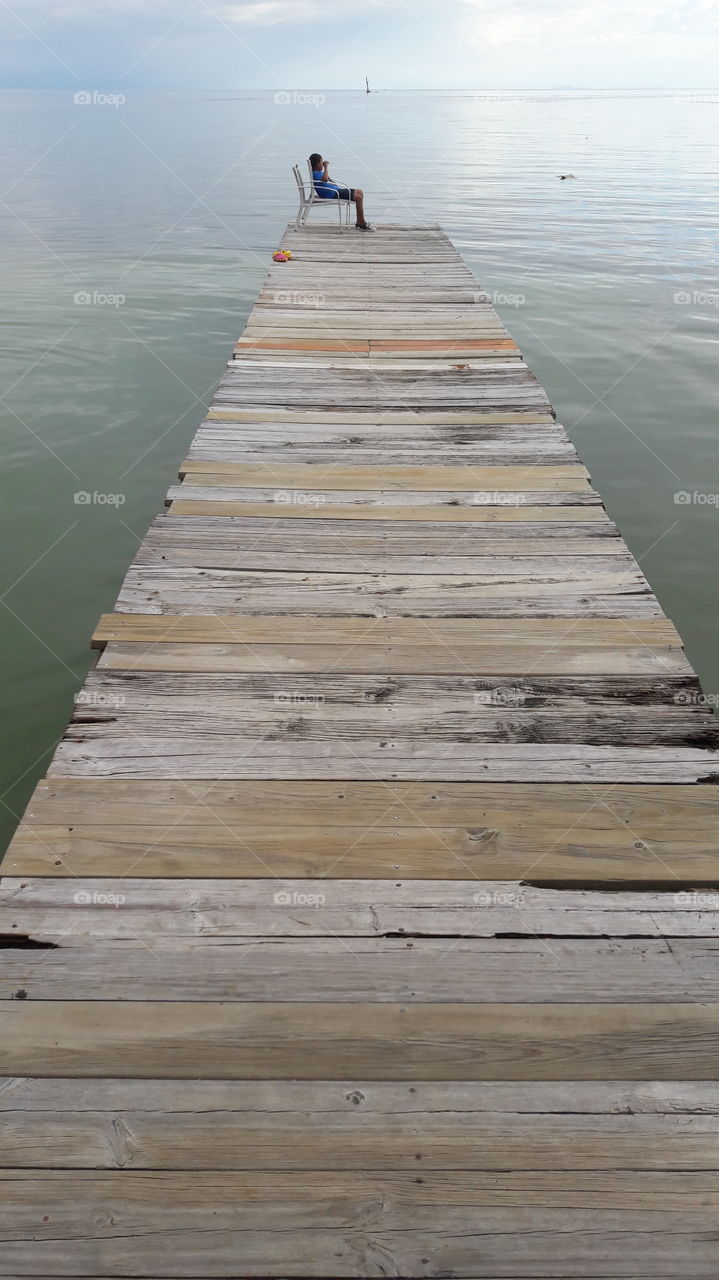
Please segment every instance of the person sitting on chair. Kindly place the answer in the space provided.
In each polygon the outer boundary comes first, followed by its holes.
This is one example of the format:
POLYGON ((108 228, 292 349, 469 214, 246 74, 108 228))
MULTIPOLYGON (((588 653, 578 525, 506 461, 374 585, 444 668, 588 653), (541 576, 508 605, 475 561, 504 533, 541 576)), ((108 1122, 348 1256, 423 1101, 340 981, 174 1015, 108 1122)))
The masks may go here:
POLYGON ((330 178, 328 161, 323 159, 319 153, 313 153, 310 157, 310 163, 315 191, 318 197, 353 201, 356 205, 356 228, 362 231, 376 231, 375 226, 366 220, 364 210, 364 194, 363 189, 350 188, 332 182, 330 178))

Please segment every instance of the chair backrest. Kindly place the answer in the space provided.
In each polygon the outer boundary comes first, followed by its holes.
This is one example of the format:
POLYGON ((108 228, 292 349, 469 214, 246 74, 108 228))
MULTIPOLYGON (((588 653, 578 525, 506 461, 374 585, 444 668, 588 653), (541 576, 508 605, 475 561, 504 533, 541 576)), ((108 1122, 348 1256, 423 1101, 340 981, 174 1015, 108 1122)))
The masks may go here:
POLYGON ((317 193, 317 189, 315 185, 314 175, 312 167, 311 161, 308 157, 307 161, 307 165, 309 181, 309 191, 312 197, 316 197, 317 193))
POLYGON ((300 198, 304 201, 308 198, 308 194, 305 188, 305 183, 302 177, 299 165, 295 164, 292 168, 299 192, 300 198))

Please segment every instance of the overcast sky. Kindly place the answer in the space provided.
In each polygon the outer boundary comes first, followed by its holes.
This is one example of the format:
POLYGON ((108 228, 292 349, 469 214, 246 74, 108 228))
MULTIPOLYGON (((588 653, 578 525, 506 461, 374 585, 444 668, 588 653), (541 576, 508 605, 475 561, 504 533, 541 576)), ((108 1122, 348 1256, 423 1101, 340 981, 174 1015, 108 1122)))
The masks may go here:
POLYGON ((376 88, 553 88, 714 87, 719 79, 719 0, 647 0, 646 4, 615 0, 202 0, 0 0, 0 83, 2 87, 207 90, 310 88, 358 88, 367 72, 376 88))

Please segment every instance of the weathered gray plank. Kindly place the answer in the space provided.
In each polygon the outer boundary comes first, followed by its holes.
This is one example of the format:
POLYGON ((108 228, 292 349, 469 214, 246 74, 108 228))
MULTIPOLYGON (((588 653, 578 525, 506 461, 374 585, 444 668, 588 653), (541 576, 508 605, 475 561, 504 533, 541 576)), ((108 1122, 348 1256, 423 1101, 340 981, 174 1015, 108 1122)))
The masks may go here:
MULTIPOLYGON (((535 558, 501 557, 448 562, 412 557, 395 558, 391 574, 380 557, 373 560, 375 568, 367 571, 367 557, 331 557, 325 569, 286 570, 287 557, 254 553, 245 557, 253 567, 238 569, 230 552, 204 554, 176 547, 159 552, 146 547, 139 550, 139 563, 128 571, 116 605, 126 613, 206 615, 240 614, 275 615, 444 618, 551 617, 660 618, 662 612, 644 577, 630 557, 539 557, 535 558)), ((322 558, 316 553, 310 561, 315 567, 322 558)))
POLYGON ((413 1085, 356 1080, 348 1082, 87 1080, 0 1079, 0 1168, 51 1168, 60 1161, 68 1168, 345 1170, 369 1168, 417 1171, 419 1159, 423 1169, 692 1170, 715 1170, 719 1122, 715 1087, 687 1081, 681 1085, 580 1082, 514 1084, 443 1082, 418 1082, 413 1085))
POLYGON ((68 947, 87 946, 87 940, 194 939, 208 945, 226 945, 230 938, 287 937, 449 938, 536 937, 719 937, 716 893, 697 890, 671 892, 623 890, 617 891, 535 888, 523 883, 474 880, 426 881, 311 879, 141 879, 141 859, 131 875, 102 878, 5 878, 0 884, 0 934, 9 939, 27 937, 68 947))
POLYGON ((714 1174, 583 1174, 579 1191, 573 1174, 461 1174, 428 1171, 424 1174, 248 1174, 224 1172, 220 1176, 165 1172, 33 1172, 4 1174, 0 1225, 6 1275, 65 1277, 69 1274, 198 1277, 238 1276, 238 1257, 245 1275, 322 1276, 332 1264, 333 1276, 356 1277, 421 1275, 431 1255, 435 1269, 478 1280, 499 1275, 518 1277, 642 1277, 646 1280, 715 1276, 716 1258, 713 1227, 717 1184, 714 1174))
MULTIPOLYGON (((0 999, 72 1000, 269 1001, 380 1003, 466 1002, 511 1003, 519 991, 525 1003, 623 1003, 719 1002, 719 939, 604 939, 518 938, 493 940, 456 938, 448 945, 446 939, 354 939, 348 948, 345 938, 280 938, 281 923, 267 938, 227 938, 222 946, 193 945, 185 936, 175 945, 169 936, 159 941, 113 940, 60 947, 48 963, 47 953, 10 948, 5 953, 0 974, 0 999)), ((706 892, 701 897, 719 902, 719 895, 706 892)), ((121 885, 107 896, 124 896, 121 885)), ((321 883, 315 886, 315 896, 324 897, 321 883)), ((501 900, 501 888, 492 891, 501 900)))

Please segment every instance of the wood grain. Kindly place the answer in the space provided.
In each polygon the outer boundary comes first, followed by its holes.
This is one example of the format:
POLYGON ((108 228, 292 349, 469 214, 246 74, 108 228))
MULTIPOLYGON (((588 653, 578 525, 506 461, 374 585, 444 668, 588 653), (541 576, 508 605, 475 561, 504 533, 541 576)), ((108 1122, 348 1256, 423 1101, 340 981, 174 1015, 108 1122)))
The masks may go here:
POLYGON ((715 1273, 714 1215, 716 1210, 715 1174, 583 1173, 579 1190, 573 1173, 511 1174, 441 1173, 264 1174, 223 1172, 220 1176, 165 1172, 8 1172, 3 1176, 0 1227, 7 1274, 64 1277, 74 1268, 79 1275, 196 1277, 237 1276, 240 1257, 245 1275, 317 1276, 332 1263, 333 1276, 364 1278, 389 1273, 409 1277, 425 1274, 430 1255, 435 1268, 468 1278, 554 1276, 677 1278, 712 1277, 715 1273))
POLYGON ((162 943, 225 946, 233 939, 286 937, 399 938, 558 938, 567 937, 718 938, 717 894, 699 891, 545 888, 518 882, 483 881, 478 879, 417 881, 339 879, 341 862, 334 868, 335 876, 321 880, 266 877, 257 879, 176 879, 144 878, 141 857, 124 876, 69 878, 6 878, 0 887, 0 936, 12 946, 14 939, 65 947, 86 947, 89 939, 100 943, 143 939, 151 947, 162 943))
MULTIPOLYGON (((222 946, 195 945, 185 936, 175 945, 171 936, 139 947, 137 939, 95 941, 86 937, 81 945, 59 945, 51 964, 19 948, 8 950, 0 977, 0 1000, 14 1000, 20 990, 31 1000, 295 1001, 299 1002, 396 1003, 505 1003, 521 991, 524 1003, 644 1003, 719 1002, 719 939, 666 939, 534 938, 491 939, 456 937, 449 946, 445 938, 354 938, 349 948, 344 938, 297 938, 280 936, 281 922, 277 912, 277 928, 267 937, 227 938, 222 946)), ((501 887, 486 892, 502 901, 501 887)), ((513 891, 519 905, 522 891, 513 891)), ((511 903, 511 890, 503 895, 511 903)))
POLYGON ((16 1001, 0 1004, 0 1072, 11 1075, 165 1077, 231 1079, 300 1079, 341 1078, 353 1073, 372 1079, 462 1080, 661 1079, 716 1080, 719 1076, 719 1004, 610 1004, 534 1005, 380 1004, 123 1002, 121 1017, 112 1002, 16 1001))

